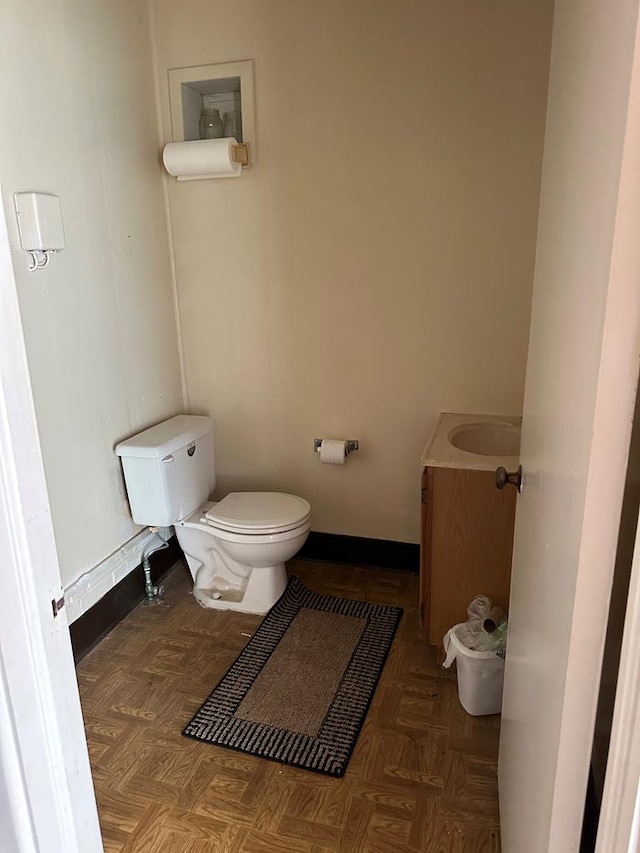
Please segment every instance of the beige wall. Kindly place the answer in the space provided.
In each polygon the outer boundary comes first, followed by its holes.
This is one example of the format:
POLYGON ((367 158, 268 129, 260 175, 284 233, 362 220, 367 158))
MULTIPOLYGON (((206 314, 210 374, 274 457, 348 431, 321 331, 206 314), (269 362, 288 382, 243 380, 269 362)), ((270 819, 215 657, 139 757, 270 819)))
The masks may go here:
POLYGON ((552 7, 550 0, 468 3, 419 0, 330 0, 320 3, 304 0, 153 0, 165 139, 171 139, 166 69, 253 57, 256 71, 258 165, 237 181, 170 182, 170 204, 190 409, 216 417, 219 493, 232 488, 282 488, 307 497, 314 507, 314 530, 408 541, 419 540, 419 457, 439 410, 506 413, 521 412, 530 307, 552 7), (312 450, 313 437, 359 438, 362 449, 343 467, 322 465, 312 450))
POLYGON ((24 0, 4 4, 0 32, 0 102, 3 108, 0 135, 0 180, 8 221, 45 467, 63 583, 67 586, 130 538, 138 529, 130 519, 113 446, 118 439, 180 410, 181 394, 163 200, 148 13, 145 0, 56 0, 50 3, 24 0), (61 200, 67 246, 43 271, 28 273, 28 256, 19 249, 12 193, 25 189, 57 193, 61 200))

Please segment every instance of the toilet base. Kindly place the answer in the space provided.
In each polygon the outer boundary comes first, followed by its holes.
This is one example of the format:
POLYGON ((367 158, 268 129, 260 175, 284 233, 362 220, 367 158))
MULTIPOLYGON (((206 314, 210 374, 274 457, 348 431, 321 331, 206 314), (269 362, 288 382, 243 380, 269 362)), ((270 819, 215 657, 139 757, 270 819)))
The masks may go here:
POLYGON ((264 614, 278 601, 287 586, 287 576, 284 562, 270 567, 257 567, 252 569, 243 593, 236 589, 230 589, 228 593, 215 589, 210 590, 193 585, 193 595, 200 605, 208 609, 229 610, 251 613, 264 614))

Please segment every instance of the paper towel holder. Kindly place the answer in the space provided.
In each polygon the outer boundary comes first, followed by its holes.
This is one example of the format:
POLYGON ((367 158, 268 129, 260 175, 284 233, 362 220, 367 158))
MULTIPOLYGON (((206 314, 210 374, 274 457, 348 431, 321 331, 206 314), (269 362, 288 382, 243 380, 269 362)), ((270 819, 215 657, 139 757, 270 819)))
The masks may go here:
POLYGON ((162 153, 162 162, 167 172, 179 181, 213 178, 239 178, 245 168, 249 168, 251 160, 250 146, 246 143, 241 143, 232 137, 166 143, 162 153))
POLYGON ((243 167, 248 168, 250 167, 250 151, 248 143, 237 143, 231 146, 231 157, 234 162, 239 164, 243 167))
MULTIPOLYGON (((345 447, 345 455, 347 456, 351 453, 359 449, 359 440, 346 440, 345 447)), ((314 452, 320 452, 322 444, 324 439, 315 438, 314 441, 314 447, 313 445, 314 452)))

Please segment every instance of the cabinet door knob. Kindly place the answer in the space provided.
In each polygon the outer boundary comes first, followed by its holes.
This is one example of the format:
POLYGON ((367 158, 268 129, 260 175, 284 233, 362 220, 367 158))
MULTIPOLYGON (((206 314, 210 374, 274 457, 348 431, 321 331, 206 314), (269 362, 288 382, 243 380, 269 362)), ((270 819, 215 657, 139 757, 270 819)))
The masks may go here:
POLYGON ((522 474, 522 467, 520 464, 515 472, 508 472, 505 468, 501 466, 496 469, 496 477, 495 479, 496 487, 500 490, 504 489, 506 485, 510 484, 515 486, 518 492, 522 492, 523 483, 522 474))

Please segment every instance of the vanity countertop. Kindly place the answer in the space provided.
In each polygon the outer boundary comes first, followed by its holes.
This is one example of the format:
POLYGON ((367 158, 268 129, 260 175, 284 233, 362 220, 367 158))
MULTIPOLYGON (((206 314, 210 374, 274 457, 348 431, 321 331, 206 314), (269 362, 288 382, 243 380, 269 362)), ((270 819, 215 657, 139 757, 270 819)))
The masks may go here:
POLYGON ((495 470, 499 465, 513 471, 519 465, 519 454, 511 455, 487 455, 477 452, 469 452, 453 445, 450 438, 458 432, 463 432, 465 427, 481 429, 480 425, 488 425, 495 424, 498 429, 506 427, 506 431, 510 432, 515 428, 520 429, 521 416, 499 415, 490 415, 446 412, 440 414, 421 458, 421 466, 426 467, 434 467, 479 470, 495 470))

